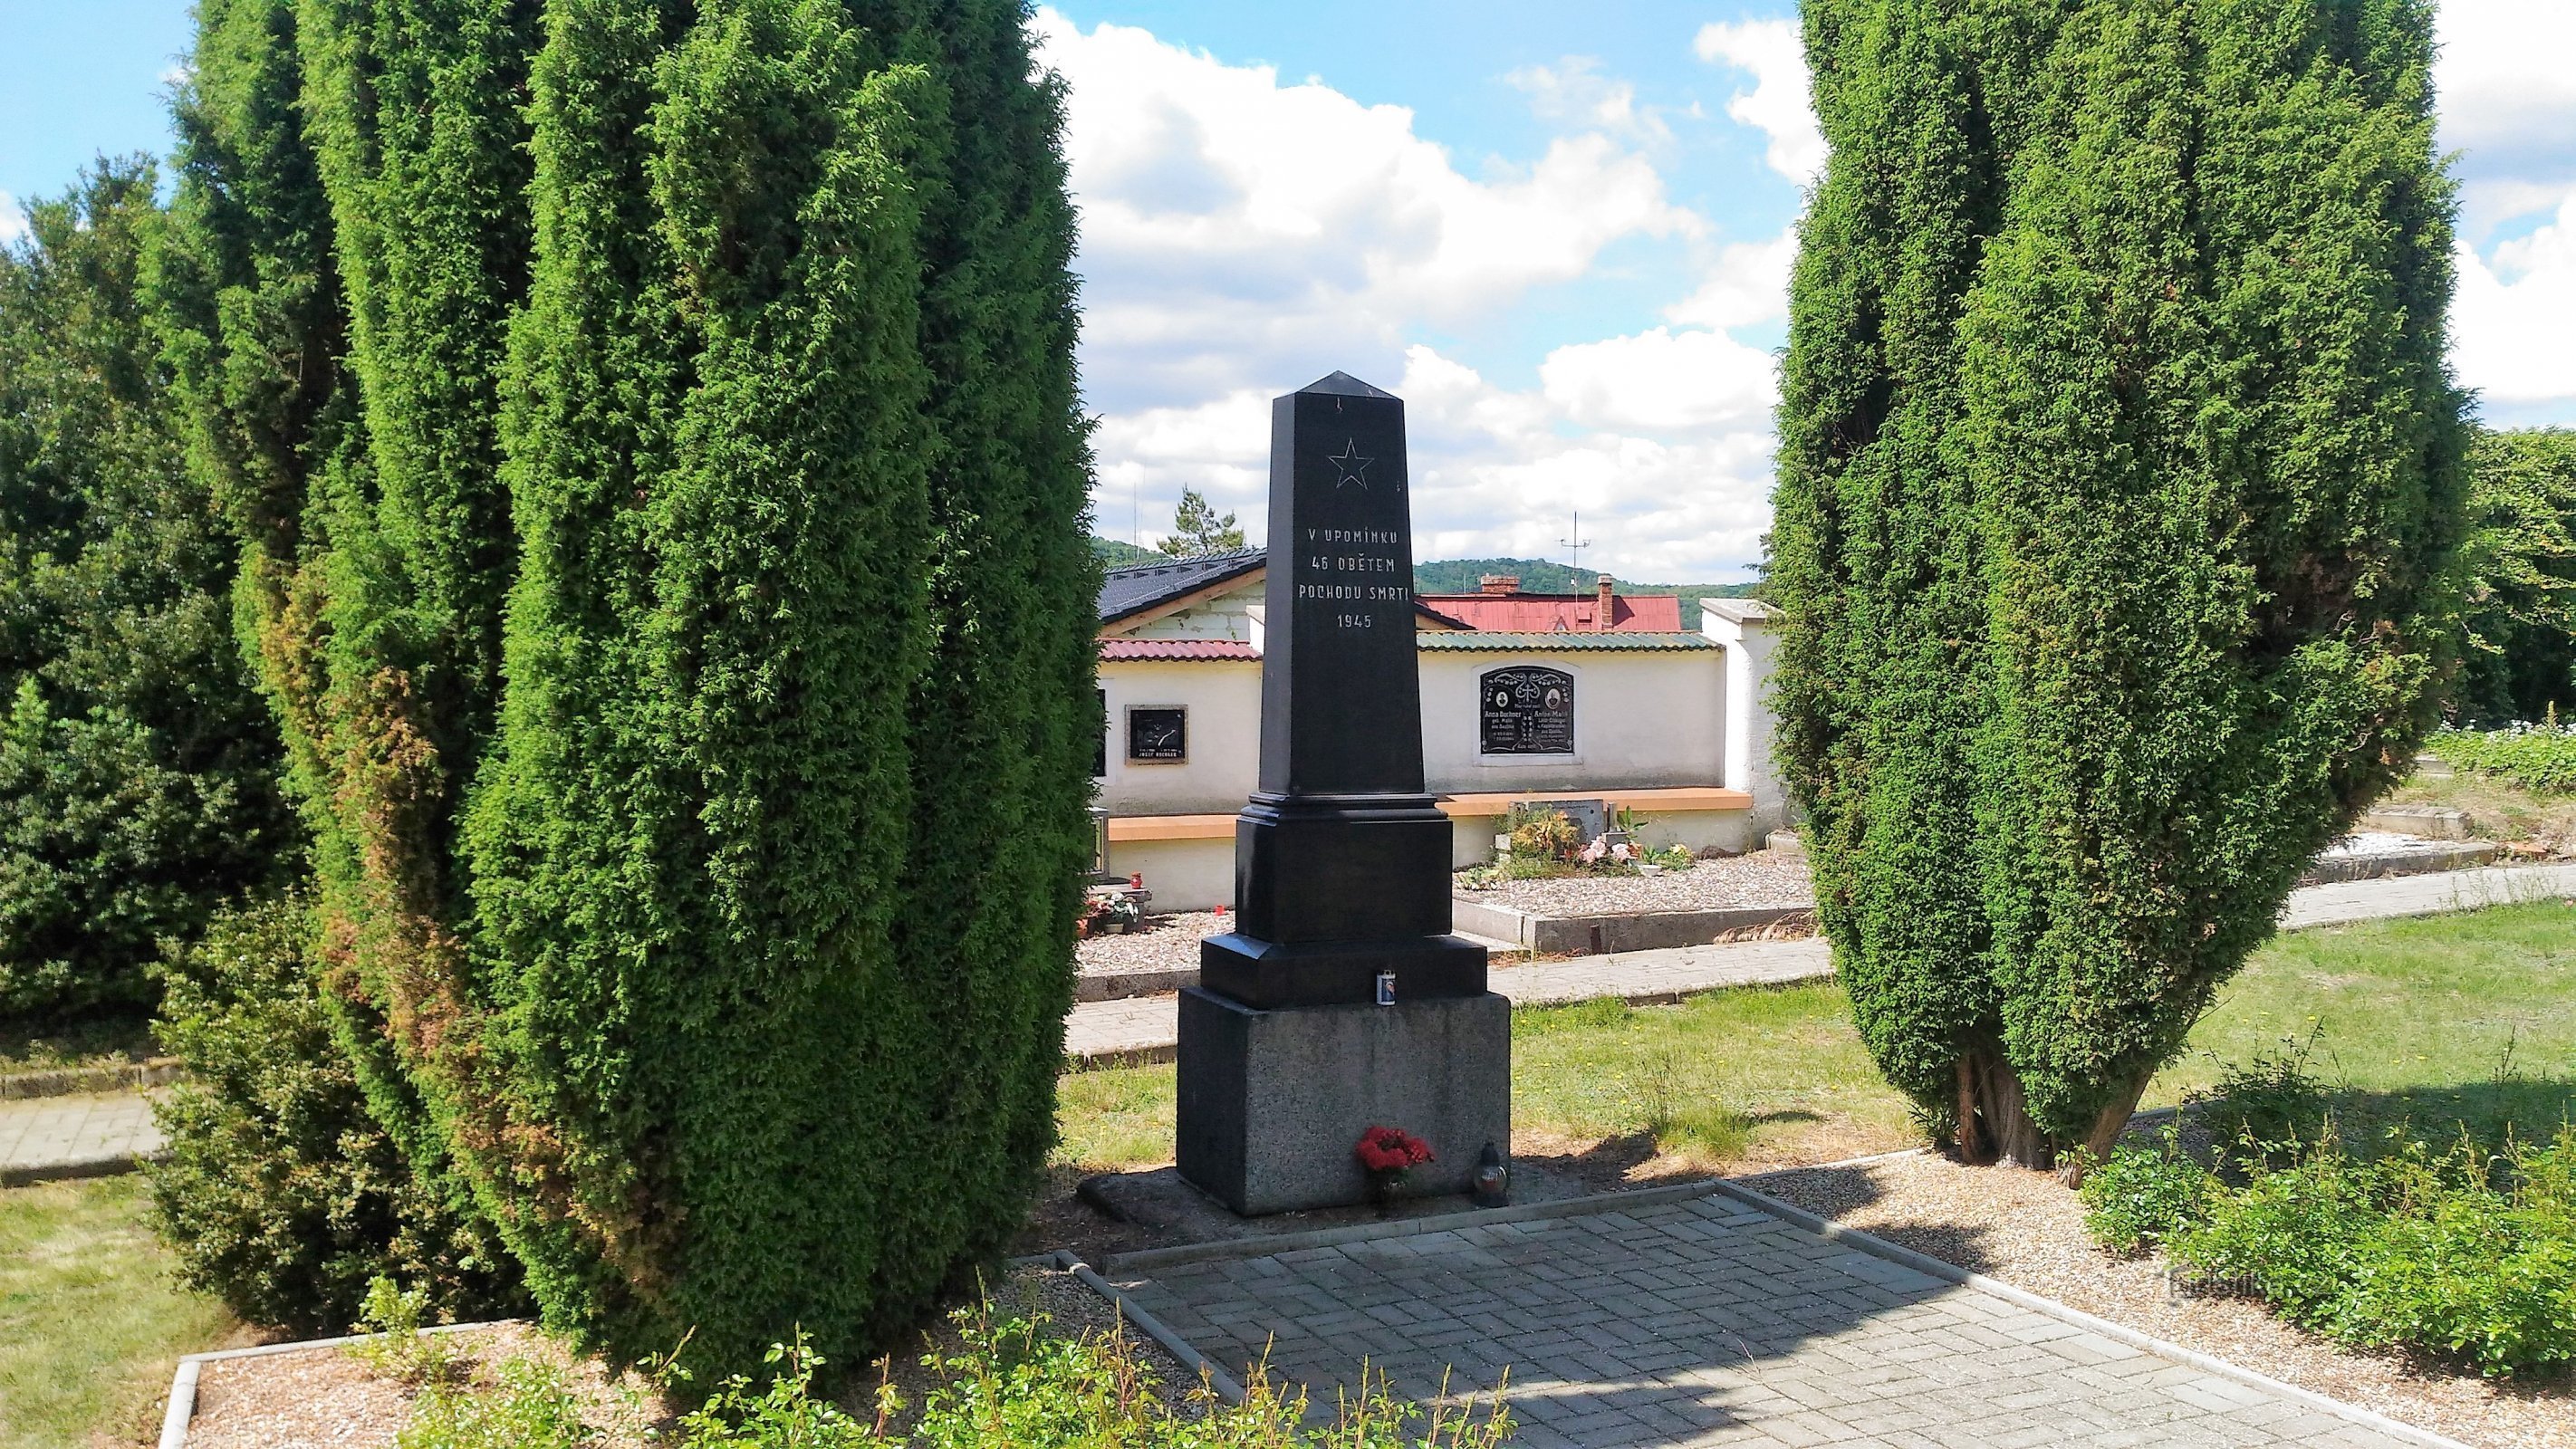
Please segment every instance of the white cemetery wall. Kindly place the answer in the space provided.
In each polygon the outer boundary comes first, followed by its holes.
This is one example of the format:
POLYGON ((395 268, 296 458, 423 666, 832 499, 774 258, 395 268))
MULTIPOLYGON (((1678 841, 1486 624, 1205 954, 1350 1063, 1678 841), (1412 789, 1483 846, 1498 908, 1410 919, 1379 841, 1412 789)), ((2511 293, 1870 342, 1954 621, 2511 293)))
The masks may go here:
POLYGON ((1595 790, 1614 787, 1707 787, 1725 785, 1725 652, 1717 649, 1612 651, 1584 650, 1516 652, 1432 649, 1419 652, 1427 787, 1436 794, 1595 790), (1534 667, 1562 672, 1572 678, 1571 749, 1563 754, 1487 754, 1480 681, 1493 670, 1534 667))

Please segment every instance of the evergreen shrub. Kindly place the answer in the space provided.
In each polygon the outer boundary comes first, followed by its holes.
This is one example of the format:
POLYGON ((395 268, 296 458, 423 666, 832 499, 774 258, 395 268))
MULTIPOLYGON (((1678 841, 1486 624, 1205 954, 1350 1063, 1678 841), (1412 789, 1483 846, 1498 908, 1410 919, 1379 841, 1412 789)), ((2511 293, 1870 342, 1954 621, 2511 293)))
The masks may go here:
POLYGON ((1784 616, 1775 681, 1783 771, 1803 813, 1824 930, 1874 1060, 1970 1158, 2045 1166, 2070 1145, 2103 1152, 2219 985, 2240 968, 2315 853, 2394 781, 2434 716, 2454 638, 2466 431, 2442 350, 2451 280, 2450 189, 2433 147, 2431 6, 2419 0, 1818 0, 1803 12, 1816 107, 1832 155, 1801 230, 1784 379, 1770 585, 1784 616))
POLYGON ((208 491, 190 475, 142 277, 159 224, 155 167, 140 159, 98 162, 67 195, 31 206, 25 239, 0 248, 0 1015, 41 1018, 98 1008, 149 1007, 162 940, 189 941, 228 897, 282 883, 300 860, 298 830, 277 786, 278 749, 226 620, 232 552, 208 491))
POLYGON ((2576 1127, 2541 1145, 2517 1140, 2492 1149, 2465 1138, 2444 1152, 2410 1140, 2377 1157, 2356 1156, 2329 1130, 2295 1161, 2275 1167, 2258 1151, 2233 1163, 2236 1184, 2211 1174, 2167 1143, 2118 1149, 2083 1182, 2087 1227, 2105 1248, 2126 1254, 2157 1244, 2194 1282, 2261 1298, 2293 1323, 2359 1348, 2408 1350, 2458 1358, 2489 1377, 2548 1372, 2576 1361, 2576 1127))
POLYGON ((304 1336, 344 1333, 366 1315, 370 1285, 388 1277, 413 1285, 417 1312, 455 1321, 525 1312, 517 1267, 485 1224, 453 1212, 416 1182, 402 1153, 370 1114, 354 1072, 332 1035, 314 959, 317 923, 309 900, 296 896, 255 902, 219 915, 200 941, 178 952, 168 966, 160 1045, 184 1064, 187 1075, 154 1105, 168 1153, 147 1166, 158 1226, 175 1251, 182 1283, 215 1296, 248 1322, 304 1336))

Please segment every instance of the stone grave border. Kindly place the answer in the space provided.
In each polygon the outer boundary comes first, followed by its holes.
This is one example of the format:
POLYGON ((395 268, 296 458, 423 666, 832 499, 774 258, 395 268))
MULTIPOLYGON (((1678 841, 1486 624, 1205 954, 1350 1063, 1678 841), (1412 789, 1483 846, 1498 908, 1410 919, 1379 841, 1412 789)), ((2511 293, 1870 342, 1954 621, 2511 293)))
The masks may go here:
POLYGON ((1452 899, 1453 929, 1508 942, 1539 955, 1596 955, 1712 944, 1719 933, 1765 927, 1796 918, 1813 918, 1814 905, 1721 908, 1548 916, 1459 895, 1452 899))
MULTIPOLYGON (((1711 1178, 1545 1203, 1456 1213, 1110 1255, 1105 1261, 1111 1272, 1149 1278, 1154 1268, 1218 1259, 1263 1257, 1286 1252, 1543 1218, 1590 1215, 1720 1194, 1779 1218, 1808 1233, 1951 1284, 1981 1292, 2172 1361, 2278 1395, 2334 1417, 2432 1449, 2471 1449, 2461 1442, 2095 1316, 2056 1301, 1817 1216, 1731 1179, 1711 1178)), ((1014 1261, 1061 1266, 1114 1304, 1120 1314, 1233 1401, 1240 1402, 1241 1387, 1193 1347, 1067 1249, 1056 1254, 1014 1261)), ((1919 1153, 1928 1149, 1910 1148, 1820 1166, 1847 1167, 1919 1153)))
POLYGON ((144 1061, 109 1065, 31 1070, 0 1074, 0 1101, 30 1100, 53 1096, 83 1094, 159 1086, 178 1080, 185 1073, 180 1058, 155 1056, 144 1061))
MULTIPOLYGON (((204 1364, 340 1347, 383 1338, 385 1334, 369 1333, 211 1351, 182 1356, 177 1362, 158 1440, 158 1449, 184 1449, 195 1411, 198 1386, 204 1364)), ((440 1335, 477 1331, 530 1322, 522 1318, 460 1324, 428 1326, 419 1332, 440 1335)))

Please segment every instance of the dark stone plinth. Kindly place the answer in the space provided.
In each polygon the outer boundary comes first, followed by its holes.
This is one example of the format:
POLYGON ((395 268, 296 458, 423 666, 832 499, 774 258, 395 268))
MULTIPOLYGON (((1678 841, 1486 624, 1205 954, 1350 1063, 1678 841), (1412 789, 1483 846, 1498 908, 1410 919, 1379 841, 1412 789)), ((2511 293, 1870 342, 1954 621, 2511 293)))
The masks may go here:
POLYGON ((1452 824, 1425 795, 1286 797, 1256 795, 1238 819, 1235 900, 1239 932, 1273 942, 1314 942, 1442 935, 1450 931, 1452 824))
POLYGON ((1203 940, 1200 987, 1251 1007, 1268 1009, 1374 1000, 1377 976, 1392 973, 1396 1001, 1477 996, 1487 990, 1487 955, 1485 947, 1455 935, 1416 936, 1377 941, 1280 943, 1238 933, 1203 940))
POLYGON ((1427 1196, 1465 1191, 1486 1142, 1510 1150, 1510 1006, 1497 994, 1404 1001, 1391 1006, 1337 1005, 1262 1012, 1199 988, 1180 993, 1177 1164, 1180 1174, 1237 1213, 1250 1215, 1354 1204, 1366 1198, 1366 1180, 1352 1152, 1359 1135, 1372 1125, 1397 1125, 1430 1143, 1436 1160, 1411 1172, 1405 1190, 1427 1196))

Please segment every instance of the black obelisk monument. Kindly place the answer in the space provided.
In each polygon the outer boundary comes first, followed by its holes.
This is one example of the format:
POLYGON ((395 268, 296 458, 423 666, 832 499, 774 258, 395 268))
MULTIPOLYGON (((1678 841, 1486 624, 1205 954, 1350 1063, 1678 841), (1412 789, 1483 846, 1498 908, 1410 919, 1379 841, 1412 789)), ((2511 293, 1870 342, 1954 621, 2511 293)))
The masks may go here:
POLYGON ((1450 933, 1451 824, 1424 791, 1403 406, 1394 396, 1340 372, 1274 401, 1259 787, 1236 825, 1237 931, 1202 944, 1202 985, 1181 995, 1178 1050, 1177 1161, 1182 1175, 1242 1214, 1359 1203, 1367 1185, 1351 1149, 1368 1126, 1396 1126, 1430 1142, 1436 1160, 1410 1174, 1412 1191, 1463 1191, 1486 1143, 1509 1152, 1509 1003, 1487 990, 1485 949, 1450 933))

